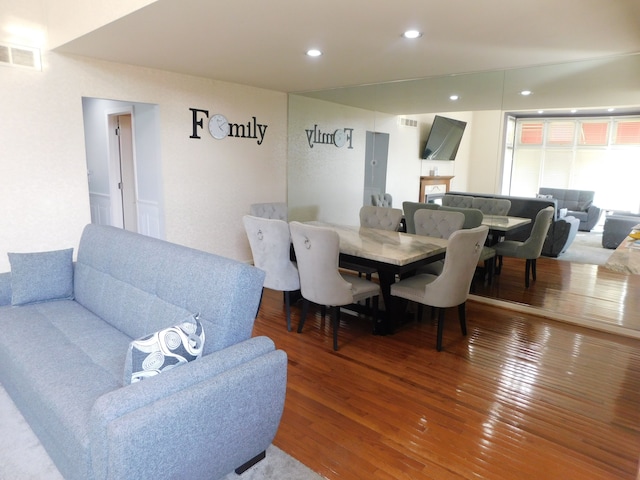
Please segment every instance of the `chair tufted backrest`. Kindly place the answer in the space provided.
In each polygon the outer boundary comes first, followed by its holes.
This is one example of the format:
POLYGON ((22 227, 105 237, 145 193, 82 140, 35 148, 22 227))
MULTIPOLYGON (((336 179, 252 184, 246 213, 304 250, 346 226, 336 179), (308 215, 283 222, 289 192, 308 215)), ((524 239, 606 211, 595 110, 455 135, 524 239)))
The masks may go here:
POLYGON ((379 194, 373 194, 371 197, 371 201, 373 206, 386 207, 392 207, 392 196, 387 193, 381 193, 379 194))
POLYGON ((282 220, 263 218, 245 215, 243 221, 253 257, 254 265, 258 268, 266 272, 264 287, 280 291, 294 291, 300 288, 299 276, 297 268, 290 258, 291 239, 288 223, 282 220))
POLYGON ((516 258, 536 259, 541 256, 542 249, 554 216, 554 208, 550 206, 540 210, 536 216, 529 238, 523 242, 521 246, 517 249, 516 258))
POLYGON ((415 211, 414 218, 416 234, 447 239, 448 239, 453 232, 461 229, 463 225, 465 218, 464 214, 459 212, 425 209, 415 211))
POLYGON ((406 226, 406 233, 414 234, 416 233, 415 228, 414 216, 416 211, 422 209, 429 209, 436 210, 440 208, 439 204, 431 203, 413 202, 407 201, 403 201, 403 208, 406 226))
POLYGON ((339 255, 339 237, 336 232, 327 228, 293 221, 289 224, 299 272, 301 293, 304 298, 314 303, 328 306, 345 305, 353 302, 353 296, 351 285, 340 274, 338 269, 339 255))
POLYGON ((443 211, 453 211, 462 213, 466 217, 462 228, 466 229, 473 228, 477 227, 481 225, 484 217, 483 213, 478 209, 473 208, 469 208, 449 207, 444 206, 440 208, 443 211))
POLYGON ((480 210, 483 214, 490 215, 495 215, 506 216, 508 213, 511 206, 511 201, 507 199, 491 198, 477 197, 473 197, 472 207, 480 210))
POLYGON ((472 208, 472 205, 474 197, 470 196, 460 195, 449 195, 445 194, 442 198, 442 205, 444 206, 464 208, 472 208))
POLYGON ((250 213, 252 216, 264 218, 275 219, 286 221, 288 220, 288 210, 287 203, 281 202, 273 202, 269 203, 258 203, 250 205, 250 213))
POLYGON ((397 209, 385 207, 367 206, 363 206, 361 209, 359 214, 361 227, 374 228, 383 230, 398 231, 401 223, 403 213, 401 209, 397 209))

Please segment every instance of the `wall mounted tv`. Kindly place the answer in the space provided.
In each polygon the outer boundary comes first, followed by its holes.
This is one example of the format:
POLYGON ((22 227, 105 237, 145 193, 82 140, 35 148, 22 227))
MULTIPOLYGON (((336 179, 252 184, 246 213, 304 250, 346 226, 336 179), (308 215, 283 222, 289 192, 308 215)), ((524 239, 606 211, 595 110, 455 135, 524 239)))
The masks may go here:
POLYGON ((450 161, 455 160, 456 155, 466 126, 466 122, 436 115, 426 142, 425 148, 422 155, 422 159, 435 160, 446 160, 450 161))

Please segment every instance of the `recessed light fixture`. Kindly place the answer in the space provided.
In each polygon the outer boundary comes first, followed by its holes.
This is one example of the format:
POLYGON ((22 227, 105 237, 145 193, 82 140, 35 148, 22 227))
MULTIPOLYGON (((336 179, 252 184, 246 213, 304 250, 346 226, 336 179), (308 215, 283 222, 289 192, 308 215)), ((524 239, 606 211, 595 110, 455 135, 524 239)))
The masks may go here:
POLYGON ((322 55, 322 53, 320 50, 316 49, 310 49, 305 53, 309 56, 313 57, 317 57, 322 55))
POLYGON ((524 90, 519 93, 523 96, 528 96, 532 94, 532 91, 528 90, 524 90))
POLYGON ((544 110, 538 110, 538 114, 543 114, 544 112, 544 110))
POLYGON ((409 39, 414 39, 418 38, 422 36, 422 32, 421 32, 417 30, 408 30, 403 33, 403 37, 409 39))
POLYGON ((576 113, 577 111, 577 109, 571 109, 570 113, 571 112, 572 113, 576 113))
POLYGON ((459 95, 453 94, 454 95, 450 95, 449 99, 453 101, 457 101, 459 99, 459 95))
POLYGON ((612 112, 615 111, 615 108, 608 108, 607 110, 608 112, 612 112))

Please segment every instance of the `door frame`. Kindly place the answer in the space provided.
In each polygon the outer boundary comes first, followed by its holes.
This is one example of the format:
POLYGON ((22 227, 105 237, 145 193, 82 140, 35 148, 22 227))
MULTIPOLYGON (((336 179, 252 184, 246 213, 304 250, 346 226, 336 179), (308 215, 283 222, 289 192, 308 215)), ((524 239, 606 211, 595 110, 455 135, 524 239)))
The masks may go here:
MULTIPOLYGON (((119 228, 124 228, 124 212, 122 198, 122 193, 118 183, 122 182, 120 159, 120 142, 118 136, 114 134, 118 124, 118 117, 122 115, 131 115, 131 155, 134 179, 132 187, 135 199, 136 217, 139 220, 138 201, 138 179, 135 142, 135 119, 133 106, 128 106, 120 108, 104 110, 107 120, 107 153, 109 177, 109 187, 111 219, 111 224, 119 228)), ((139 225, 136 225, 135 231, 139 231, 139 225)))

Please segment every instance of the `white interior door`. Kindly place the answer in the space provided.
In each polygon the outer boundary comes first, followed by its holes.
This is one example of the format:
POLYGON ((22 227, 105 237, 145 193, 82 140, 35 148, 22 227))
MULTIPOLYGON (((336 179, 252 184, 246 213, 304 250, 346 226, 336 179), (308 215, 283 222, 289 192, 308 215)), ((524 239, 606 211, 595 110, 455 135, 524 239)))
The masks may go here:
POLYGON ((112 225, 117 227, 136 232, 138 231, 138 221, 135 160, 134 156, 132 114, 115 114, 109 116, 110 178, 112 225))

